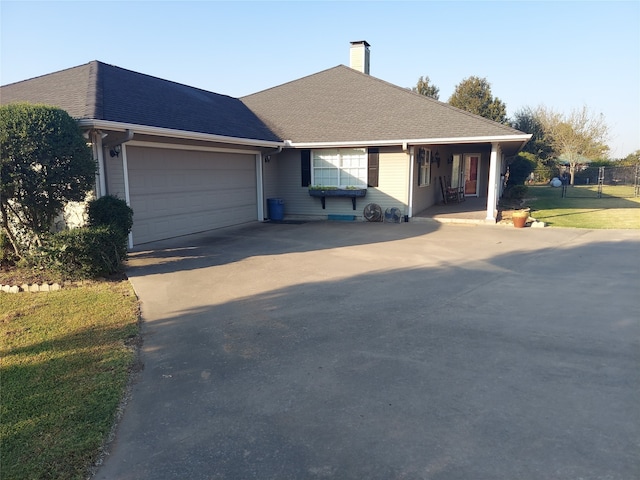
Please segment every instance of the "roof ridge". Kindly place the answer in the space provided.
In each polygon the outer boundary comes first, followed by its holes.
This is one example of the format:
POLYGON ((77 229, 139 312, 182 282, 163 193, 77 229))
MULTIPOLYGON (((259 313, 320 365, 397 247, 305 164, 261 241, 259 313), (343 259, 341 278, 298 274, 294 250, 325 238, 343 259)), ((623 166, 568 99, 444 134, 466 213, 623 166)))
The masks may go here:
POLYGON ((272 90, 278 88, 310 78, 324 73, 333 70, 340 68, 340 67, 349 68, 342 64, 322 70, 296 79, 285 82, 281 84, 277 85, 246 95, 239 97, 240 100, 272 90))
POLYGON ((165 83, 171 84, 198 91, 219 96, 226 97, 234 99, 239 99, 233 96, 216 92, 202 88, 171 80, 157 76, 144 73, 122 67, 115 65, 102 62, 96 61, 101 67, 105 67, 120 70, 120 71, 159 81, 165 83))
POLYGON ((21 80, 11 83, 4 85, 0 85, 3 87, 20 84, 21 83, 27 82, 41 78, 50 76, 56 74, 88 66, 91 62, 63 69, 57 71, 44 74, 21 80))
POLYGON ((101 75, 101 62, 95 60, 89 63, 89 67, 87 87, 86 108, 86 113, 88 118, 103 119, 104 110, 103 99, 102 79, 101 75))

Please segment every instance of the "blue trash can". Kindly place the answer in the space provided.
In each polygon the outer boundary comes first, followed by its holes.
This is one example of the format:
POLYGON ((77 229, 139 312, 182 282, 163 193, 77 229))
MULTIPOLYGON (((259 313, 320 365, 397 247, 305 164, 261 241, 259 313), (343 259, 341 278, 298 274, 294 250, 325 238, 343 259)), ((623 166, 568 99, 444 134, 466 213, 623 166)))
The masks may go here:
POLYGON ((280 221, 284 219, 284 200, 280 198, 271 198, 267 199, 269 219, 276 221, 280 221))

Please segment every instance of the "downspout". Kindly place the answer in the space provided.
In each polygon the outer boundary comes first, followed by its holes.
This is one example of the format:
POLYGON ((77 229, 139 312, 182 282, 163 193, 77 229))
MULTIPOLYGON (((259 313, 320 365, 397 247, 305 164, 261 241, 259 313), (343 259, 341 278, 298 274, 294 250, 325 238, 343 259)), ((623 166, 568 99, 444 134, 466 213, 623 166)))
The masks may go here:
MULTIPOLYGON (((127 129, 124 135, 113 134, 109 134, 103 139, 102 150, 104 156, 104 148, 110 148, 110 156, 117 156, 122 155, 122 164, 124 187, 125 201, 128 206, 130 206, 130 194, 128 172, 127 153, 124 144, 132 140, 134 136, 133 130, 127 129), (120 150, 116 150, 117 146, 119 146, 120 150)), ((128 239, 128 247, 129 249, 133 248, 133 239, 132 232, 129 232, 128 239)))
MULTIPOLYGON (((130 193, 128 171, 127 152, 126 146, 121 150, 122 157, 123 179, 124 183, 125 197, 126 204, 131 208, 130 199, 130 193)), ((133 236, 131 230, 128 235, 128 248, 131 249, 133 248, 133 236)), ((130 136, 133 137, 133 135, 130 136)))
POLYGON ((256 155, 256 164, 257 206, 257 217, 258 221, 263 222, 265 218, 264 206, 265 202, 264 185, 264 163, 270 162, 271 155, 280 154, 284 148, 280 146, 276 148, 264 151, 256 155))
POLYGON ((98 130, 94 130, 91 134, 91 139, 93 152, 98 168, 96 174, 96 197, 99 198, 106 195, 106 174, 102 143, 102 132, 98 130))
POLYGON ((121 145, 128 142, 132 140, 134 136, 134 130, 128 129, 124 132, 124 135, 119 135, 115 133, 111 133, 106 135, 103 139, 103 147, 114 147, 118 145, 121 145))
POLYGON ((282 152, 283 148, 284 147, 280 146, 279 147, 265 151, 261 152, 261 156, 262 154, 263 158, 268 157, 271 155, 273 155, 278 154, 282 152))
POLYGON ((128 129, 123 133, 118 133, 114 132, 112 133, 102 134, 102 148, 109 148, 111 157, 118 156, 120 152, 116 150, 116 147, 121 146, 126 143, 132 140, 134 136, 134 130, 128 129))

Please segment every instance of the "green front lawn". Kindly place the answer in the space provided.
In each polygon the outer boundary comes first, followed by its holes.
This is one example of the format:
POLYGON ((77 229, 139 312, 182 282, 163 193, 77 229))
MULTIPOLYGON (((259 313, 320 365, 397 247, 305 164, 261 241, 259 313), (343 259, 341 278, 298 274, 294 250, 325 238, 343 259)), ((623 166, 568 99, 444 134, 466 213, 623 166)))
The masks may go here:
POLYGON ((561 198, 561 188, 555 188, 548 186, 530 186, 528 190, 525 206, 530 207, 532 217, 552 227, 566 227, 600 229, 640 229, 640 197, 633 197, 633 187, 627 186, 604 186, 601 198, 597 198, 597 186, 569 186, 567 198, 561 198))
POLYGON ((96 460, 101 446, 110 432, 131 371, 135 364, 135 344, 138 334, 138 308, 137 299, 128 281, 99 282, 49 293, 0 293, 0 335, 1 377, 0 476, 7 479, 84 479, 91 464, 96 460))

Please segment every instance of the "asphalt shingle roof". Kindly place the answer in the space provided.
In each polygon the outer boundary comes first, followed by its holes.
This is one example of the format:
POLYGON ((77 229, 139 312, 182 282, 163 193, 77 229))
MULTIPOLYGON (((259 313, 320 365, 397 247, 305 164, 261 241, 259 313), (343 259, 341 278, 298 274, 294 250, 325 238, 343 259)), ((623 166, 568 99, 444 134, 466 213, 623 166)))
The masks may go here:
POLYGON ((101 120, 247 139, 271 141, 281 141, 257 116, 238 99, 124 69, 96 61, 87 64, 1 87, 0 92, 0 102, 4 104, 23 101, 53 105, 65 109, 73 118, 101 120))
POLYGON ((281 138, 297 143, 374 141, 395 140, 480 137, 492 137, 508 135, 524 135, 520 131, 397 86, 339 64, 339 66, 260 92, 240 98, 271 129, 281 138))

